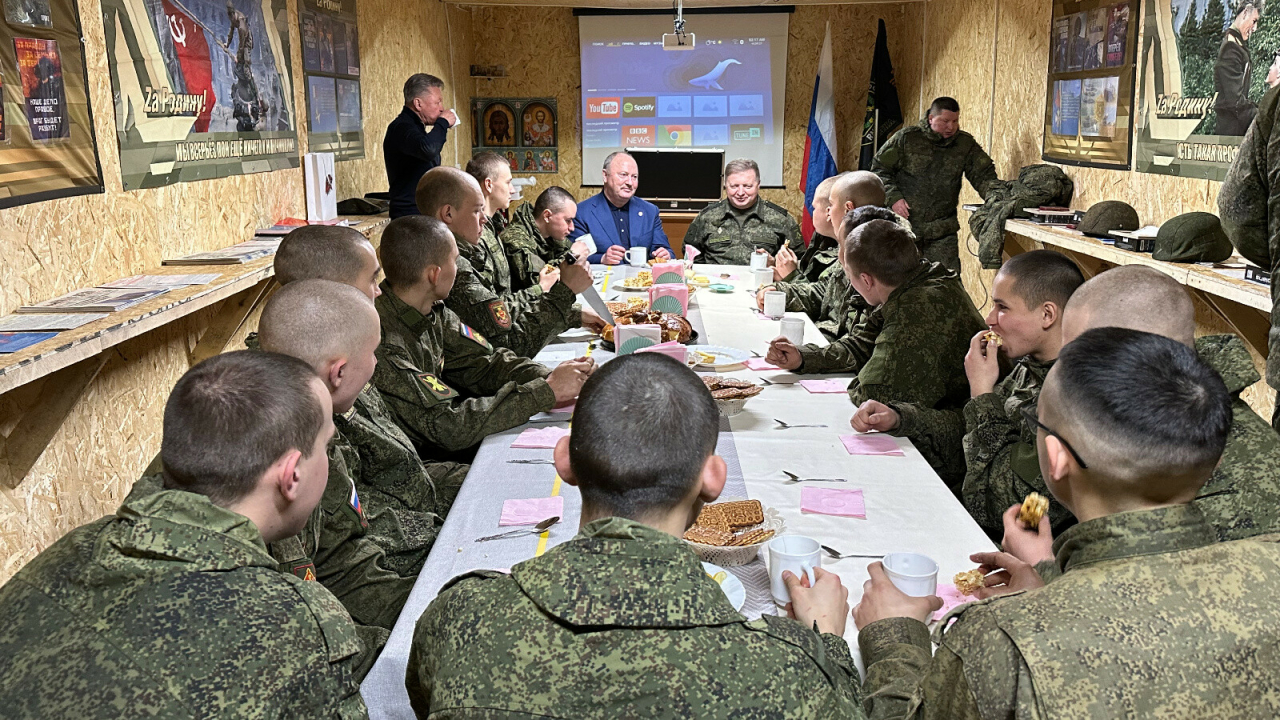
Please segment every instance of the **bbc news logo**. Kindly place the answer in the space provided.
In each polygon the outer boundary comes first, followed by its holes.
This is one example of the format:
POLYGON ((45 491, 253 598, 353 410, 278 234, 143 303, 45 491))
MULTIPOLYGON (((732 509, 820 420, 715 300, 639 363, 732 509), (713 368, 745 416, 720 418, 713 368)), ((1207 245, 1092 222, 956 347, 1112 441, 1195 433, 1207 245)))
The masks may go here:
POLYGON ((620 98, 588 98, 587 103, 586 112, 587 118, 596 119, 615 119, 620 116, 621 108, 621 103, 620 98))
POLYGON ((622 144, 625 146, 637 146, 650 147, 656 145, 655 127, 651 125, 645 126, 623 126, 622 131, 622 144))
POLYGON ((656 96, 643 96, 641 97, 627 97, 623 99, 622 112, 623 117, 631 118, 634 117, 654 117, 656 114, 656 96))

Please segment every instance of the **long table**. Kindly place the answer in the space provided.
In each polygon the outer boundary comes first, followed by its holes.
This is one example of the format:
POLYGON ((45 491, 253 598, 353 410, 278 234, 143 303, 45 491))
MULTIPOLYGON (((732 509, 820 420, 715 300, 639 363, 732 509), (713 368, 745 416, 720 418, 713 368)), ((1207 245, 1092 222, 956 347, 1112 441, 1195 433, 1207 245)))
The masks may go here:
MULTIPOLYGON (((807 535, 844 553, 922 552, 938 561, 940 582, 947 582, 954 573, 974 567, 967 555, 994 547, 908 440, 897 440, 905 456, 854 456, 847 453, 839 436, 853 433, 848 423, 853 408, 846 394, 812 394, 794 382, 800 378, 786 371, 756 372, 740 367, 726 376, 773 383, 747 402, 744 412, 722 422, 717 452, 727 458, 730 476, 725 495, 737 488, 781 514, 788 533, 807 535), (822 486, 864 490, 866 520, 800 512, 801 484, 786 484, 784 470, 806 477, 845 477, 849 482, 822 486), (821 424, 827 427, 781 429, 776 420, 792 424, 821 424)), ((560 481, 551 465, 510 463, 512 459, 551 459, 551 450, 517 450, 509 447, 525 426, 486 438, 387 644, 361 688, 372 718, 413 718, 403 683, 415 621, 449 579, 475 569, 506 569, 576 535, 581 503, 576 489, 560 481), (497 524, 504 499, 564 496, 564 520, 543 535, 483 543, 474 539, 501 531, 497 524)), ((779 322, 760 317, 748 292, 751 275, 746 267, 697 266, 699 271, 736 286, 732 294, 716 294, 701 289, 691 299, 691 320, 700 333, 699 343, 725 345, 764 353, 768 341, 779 335, 779 322)), ((732 569, 748 589, 747 616, 774 611, 762 586, 762 563, 732 569)), ((850 604, 858 602, 866 575, 867 560, 823 558, 824 568, 838 574, 850 591, 850 604)), ((551 345, 538 356, 550 364, 583 351, 585 343, 551 345)), ((630 269, 614 268, 599 282, 609 300, 620 294, 611 286, 630 269)), ((816 327, 806 317, 805 341, 826 345, 816 327)), ((844 636, 857 656, 856 629, 850 618, 844 636)), ((566 427, 568 417, 534 417, 538 427, 554 421, 566 427)), ((596 350, 598 362, 611 357, 596 350)))

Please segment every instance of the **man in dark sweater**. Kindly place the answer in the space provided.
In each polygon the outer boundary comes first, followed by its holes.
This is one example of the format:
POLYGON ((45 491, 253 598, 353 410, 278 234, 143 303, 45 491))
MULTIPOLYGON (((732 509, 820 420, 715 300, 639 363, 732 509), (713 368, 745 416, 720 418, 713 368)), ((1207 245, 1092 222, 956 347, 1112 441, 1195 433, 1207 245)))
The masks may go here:
POLYGON ((427 171, 440 165, 440 153, 446 140, 448 129, 459 124, 455 111, 443 109, 443 81, 435 76, 419 73, 411 76, 404 85, 405 108, 388 126, 383 143, 383 153, 389 183, 390 215, 393 219, 402 216, 419 214, 415 200, 415 193, 418 181, 427 171))

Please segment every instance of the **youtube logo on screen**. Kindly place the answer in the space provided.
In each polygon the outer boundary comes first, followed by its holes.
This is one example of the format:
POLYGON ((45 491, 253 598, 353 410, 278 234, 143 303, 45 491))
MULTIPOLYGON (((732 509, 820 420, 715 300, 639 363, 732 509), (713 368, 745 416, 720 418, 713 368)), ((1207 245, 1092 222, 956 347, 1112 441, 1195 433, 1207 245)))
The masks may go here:
POLYGON ((620 107, 621 102, 619 97, 611 97, 609 98, 588 98, 586 102, 586 117, 590 119, 616 119, 620 117, 621 108, 620 107))
POLYGON ((643 97, 627 97, 623 98, 622 115, 624 118, 647 117, 654 117, 656 113, 656 96, 645 96, 643 97))

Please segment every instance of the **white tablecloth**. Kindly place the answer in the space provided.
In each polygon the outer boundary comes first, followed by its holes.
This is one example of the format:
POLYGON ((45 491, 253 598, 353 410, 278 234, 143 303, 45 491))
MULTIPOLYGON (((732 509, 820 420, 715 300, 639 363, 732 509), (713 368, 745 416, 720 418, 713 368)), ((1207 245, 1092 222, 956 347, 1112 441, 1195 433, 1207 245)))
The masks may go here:
MULTIPOLYGON (((854 410, 846 394, 812 394, 795 383, 798 377, 786 372, 756 372, 742 369, 724 374, 751 380, 769 379, 775 382, 747 403, 745 411, 729 420, 740 473, 749 495, 781 513, 789 533, 804 534, 845 553, 921 552, 938 561, 940 582, 947 582, 954 573, 974 567, 967 555, 994 547, 908 440, 897 439, 906 456, 849 456, 838 436, 853 433, 847 422, 854 410), (807 477, 846 477, 847 483, 820 483, 821 487, 863 489, 867 519, 800 513, 801 484, 786 484, 783 469, 807 477), (791 424, 826 424, 823 428, 779 429, 775 418, 791 424)), ((387 644, 361 688, 372 718, 413 718, 403 680, 415 622, 446 581, 462 573, 481 568, 504 568, 536 554, 540 540, 536 537, 476 544, 475 538, 496 533, 502 502, 510 498, 543 497, 556 493, 566 498, 563 522, 550 530, 546 548, 574 537, 581 506, 576 489, 557 481, 551 465, 509 463, 513 458, 550 459, 550 450, 512 450, 509 446, 522 427, 486 439, 387 644)), ((699 290, 693 297, 707 335, 700 342, 765 352, 768 341, 778 335, 779 321, 764 319, 754 312, 754 298, 746 292, 752 275, 746 267, 698 266, 699 272, 736 286, 731 295, 699 290)), ((856 603, 867 575, 865 559, 823 560, 825 568, 838 574, 850 591, 850 604, 856 603)), ((826 344, 814 325, 806 318, 805 341, 826 344)), ((570 347, 552 345, 539 358, 560 359, 570 347)), ((856 630, 850 618, 845 635, 857 658, 856 630)), ((634 270, 617 268, 610 275, 609 282, 634 270)), ((615 289, 607 289, 606 300, 621 296, 615 289)))

